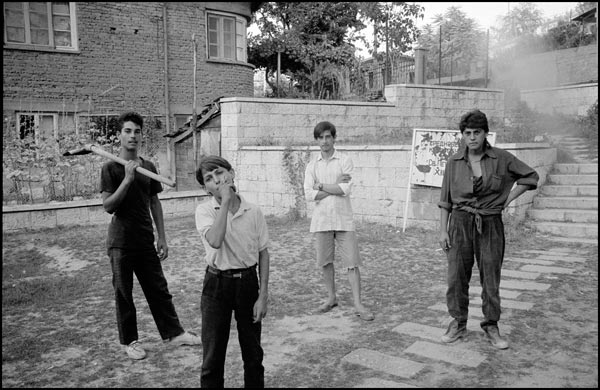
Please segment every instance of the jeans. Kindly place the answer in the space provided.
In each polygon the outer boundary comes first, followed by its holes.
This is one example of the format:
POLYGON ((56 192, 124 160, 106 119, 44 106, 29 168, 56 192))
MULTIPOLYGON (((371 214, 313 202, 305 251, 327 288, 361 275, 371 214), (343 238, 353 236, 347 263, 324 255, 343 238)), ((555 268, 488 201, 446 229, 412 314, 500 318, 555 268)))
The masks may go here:
POLYGON ((460 323, 467 323, 469 296, 468 290, 475 258, 477 262, 482 288, 482 309, 485 319, 480 325, 484 328, 491 325, 496 326, 501 314, 499 287, 505 247, 504 227, 501 215, 494 215, 482 216, 482 226, 481 234, 477 232, 475 224, 475 215, 465 211, 453 210, 450 217, 448 230, 451 248, 447 253, 448 265, 448 272, 447 277, 448 287, 446 297, 449 314, 460 323))
POLYGON ((201 300, 203 360, 201 374, 201 387, 224 388, 224 367, 227 347, 230 331, 232 311, 235 315, 239 340, 244 366, 244 387, 264 387, 263 350, 261 346, 261 322, 253 323, 253 308, 259 294, 259 285, 256 268, 243 273, 241 278, 232 278, 211 273, 207 270, 204 280, 201 300))
POLYGON ((127 345, 138 339, 136 311, 132 295, 133 283, 133 274, 135 273, 147 301, 160 335, 163 340, 180 335, 184 332, 172 302, 172 296, 169 292, 160 261, 154 249, 142 252, 134 252, 117 248, 110 248, 108 252, 113 274, 112 281, 115 293, 117 325, 121 344, 127 345))

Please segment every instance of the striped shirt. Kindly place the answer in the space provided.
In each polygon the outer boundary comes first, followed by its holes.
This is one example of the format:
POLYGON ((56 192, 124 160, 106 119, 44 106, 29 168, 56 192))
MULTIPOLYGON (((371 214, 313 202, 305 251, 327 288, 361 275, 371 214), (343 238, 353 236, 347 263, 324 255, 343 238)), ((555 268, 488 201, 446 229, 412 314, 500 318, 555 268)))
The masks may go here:
POLYGON ((315 202, 310 228, 310 232, 331 231, 355 231, 350 195, 353 186, 353 182, 343 183, 338 184, 345 195, 330 195, 320 200, 315 200, 319 191, 313 189, 314 183, 331 184, 336 184, 337 180, 344 174, 352 175, 354 169, 352 160, 348 156, 335 150, 334 153, 328 160, 322 157, 321 153, 307 165, 305 172, 304 187, 304 191, 306 200, 315 202))

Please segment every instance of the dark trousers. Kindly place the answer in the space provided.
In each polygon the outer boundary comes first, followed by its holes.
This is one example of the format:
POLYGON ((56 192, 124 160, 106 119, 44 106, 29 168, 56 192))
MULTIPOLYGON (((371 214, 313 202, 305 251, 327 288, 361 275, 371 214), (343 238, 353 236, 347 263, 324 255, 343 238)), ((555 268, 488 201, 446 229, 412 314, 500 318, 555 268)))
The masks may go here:
POLYGON ((448 229, 451 247, 447 253, 448 265, 448 272, 447 276, 448 288, 446 296, 449 314, 459 322, 466 324, 468 316, 469 292, 469 285, 475 258, 477 262, 482 288, 482 310, 485 318, 480 326, 496 325, 500 318, 501 311, 499 289, 502 265, 505 247, 505 241, 504 228, 501 215, 482 216, 481 233, 477 231, 475 223, 475 215, 464 211, 453 210, 451 214, 448 229))
POLYGON ((133 274, 135 273, 147 301, 160 335, 163 340, 180 335, 184 331, 180 323, 172 301, 172 296, 169 292, 160 261, 155 250, 140 252, 134 252, 117 248, 112 248, 108 250, 113 276, 112 281, 115 293, 117 325, 119 334, 120 343, 126 345, 138 339, 136 311, 132 295, 133 283, 133 274))
POLYGON ((261 346, 261 322, 253 323, 253 308, 259 293, 259 286, 256 267, 242 273, 242 278, 234 278, 213 274, 207 270, 204 280, 201 300, 203 360, 201 374, 201 387, 224 388, 224 369, 227 346, 229 338, 232 314, 234 313, 237 324, 238 335, 244 367, 244 387, 264 387, 263 350, 261 346))

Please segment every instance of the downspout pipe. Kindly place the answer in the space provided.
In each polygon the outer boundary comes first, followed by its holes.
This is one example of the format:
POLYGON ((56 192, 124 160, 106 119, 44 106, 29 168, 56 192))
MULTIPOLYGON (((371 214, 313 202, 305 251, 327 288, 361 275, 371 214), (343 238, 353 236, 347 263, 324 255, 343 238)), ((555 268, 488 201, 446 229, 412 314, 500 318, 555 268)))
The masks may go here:
MULTIPOLYGON (((168 47, 167 12, 167 2, 164 2, 162 7, 164 42, 164 97, 165 105, 166 127, 167 134, 170 134, 170 121, 169 98, 168 73, 168 47)), ((176 168, 174 154, 174 146, 172 139, 168 137, 167 142, 167 160, 169 165, 171 177, 176 178, 176 168)))

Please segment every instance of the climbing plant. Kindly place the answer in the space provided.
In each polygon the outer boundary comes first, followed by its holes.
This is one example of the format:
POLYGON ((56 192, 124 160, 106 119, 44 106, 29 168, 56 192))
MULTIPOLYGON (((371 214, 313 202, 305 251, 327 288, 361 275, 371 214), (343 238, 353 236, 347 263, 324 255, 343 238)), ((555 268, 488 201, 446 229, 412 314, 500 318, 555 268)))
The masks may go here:
POLYGON ((282 161, 287 181, 293 190, 295 198, 295 206, 291 208, 288 214, 291 220, 295 220, 303 218, 306 216, 306 203, 304 197, 304 188, 303 188, 305 168, 310 160, 310 148, 307 146, 304 152, 294 150, 289 145, 283 150, 282 161))

